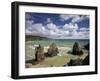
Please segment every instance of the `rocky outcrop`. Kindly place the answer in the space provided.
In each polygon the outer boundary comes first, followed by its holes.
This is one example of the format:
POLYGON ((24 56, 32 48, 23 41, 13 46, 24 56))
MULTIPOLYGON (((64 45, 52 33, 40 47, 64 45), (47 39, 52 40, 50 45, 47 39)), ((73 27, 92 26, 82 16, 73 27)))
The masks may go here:
POLYGON ((50 56, 51 57, 55 56, 59 53, 58 50, 58 49, 55 43, 52 43, 49 47, 47 54, 46 52, 47 55, 45 56, 50 56))
POLYGON ((83 64, 83 60, 81 59, 78 59, 74 60, 70 60, 70 63, 69 61, 68 66, 75 66, 82 65, 83 64))
POLYGON ((35 48, 35 61, 38 61, 39 62, 45 59, 44 50, 44 49, 40 44, 39 46, 35 48))
POLYGON ((90 44, 89 43, 85 45, 84 48, 85 49, 88 51, 88 55, 83 61, 83 65, 89 65, 90 60, 89 56, 90 52, 89 53, 90 46, 89 48, 90 44))
POLYGON ((89 54, 83 61, 83 65, 89 65, 89 54))
POLYGON ((66 65, 70 66, 74 66, 85 65, 89 65, 89 54, 83 61, 82 59, 70 60, 70 62, 66 65))
POLYGON ((81 51, 79 45, 76 41, 74 45, 73 44, 72 54, 75 55, 82 55, 83 53, 82 49, 81 51))

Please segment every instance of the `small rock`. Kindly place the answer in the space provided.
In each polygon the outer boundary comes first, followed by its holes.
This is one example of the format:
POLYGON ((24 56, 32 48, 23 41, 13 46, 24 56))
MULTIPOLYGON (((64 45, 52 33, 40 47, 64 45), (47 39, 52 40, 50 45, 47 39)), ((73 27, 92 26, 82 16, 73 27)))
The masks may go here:
POLYGON ((25 67, 26 65, 26 68, 29 68, 33 65, 30 63, 26 63, 25 67))

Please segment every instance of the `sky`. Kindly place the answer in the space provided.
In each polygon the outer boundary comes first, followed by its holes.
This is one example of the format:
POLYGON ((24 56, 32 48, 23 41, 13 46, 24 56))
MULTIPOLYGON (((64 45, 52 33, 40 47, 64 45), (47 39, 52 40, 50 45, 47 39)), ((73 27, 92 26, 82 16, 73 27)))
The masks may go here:
POLYGON ((60 14, 44 13, 40 13, 26 12, 25 15, 25 34, 28 35, 38 36, 45 37, 53 39, 89 39, 89 15, 85 15, 73 14, 60 14))

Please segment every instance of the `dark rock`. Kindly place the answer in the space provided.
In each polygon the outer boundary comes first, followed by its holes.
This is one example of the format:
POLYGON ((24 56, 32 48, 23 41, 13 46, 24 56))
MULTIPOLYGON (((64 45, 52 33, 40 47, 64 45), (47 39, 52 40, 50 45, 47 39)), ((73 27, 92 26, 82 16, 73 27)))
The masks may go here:
POLYGON ((82 55, 83 53, 82 49, 81 51, 79 45, 76 41, 74 45, 73 44, 72 54, 75 55, 82 55))
POLYGON ((81 59, 78 59, 74 60, 70 60, 70 63, 69 61, 68 66, 75 66, 82 65, 82 61, 84 60, 81 59))
POLYGON ((67 65, 69 64, 65 64, 65 65, 62 66, 64 67, 69 66, 67 65))
POLYGON ((72 51, 69 51, 66 53, 71 54, 72 54, 72 51))
POLYGON ((31 63, 27 63, 25 64, 26 68, 29 68, 33 65, 31 63))
POLYGON ((32 60, 28 60, 27 59, 26 64, 32 63, 30 64, 35 65, 39 63, 39 62, 35 60, 37 59, 30 59, 32 60))
POLYGON ((89 43, 85 45, 84 48, 84 49, 89 50, 89 43))
POLYGON ((44 50, 44 49, 40 44, 39 46, 35 48, 35 60, 37 61, 41 61, 45 59, 44 50))
POLYGON ((89 65, 89 54, 83 61, 82 59, 70 60, 70 63, 69 61, 68 66, 74 66, 85 65, 89 65))
POLYGON ((80 55, 84 54, 82 50, 80 50, 79 55, 80 55))
POLYGON ((76 41, 74 45, 73 44, 72 54, 77 55, 78 55, 80 51, 79 46, 79 45, 76 41))
POLYGON ((58 50, 58 49, 55 43, 52 43, 49 48, 47 53, 47 57, 48 56, 52 57, 57 55, 59 53, 58 50))
POLYGON ((89 54, 83 61, 83 65, 89 65, 89 54))

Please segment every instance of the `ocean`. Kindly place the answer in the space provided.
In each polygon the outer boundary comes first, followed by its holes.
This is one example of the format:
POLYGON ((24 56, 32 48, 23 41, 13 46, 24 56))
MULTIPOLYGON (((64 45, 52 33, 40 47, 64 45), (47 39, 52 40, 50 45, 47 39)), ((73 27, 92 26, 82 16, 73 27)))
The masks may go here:
MULTIPOLYGON (((61 47, 72 47, 74 45, 75 42, 78 42, 78 43, 80 47, 83 47, 85 45, 89 43, 89 39, 44 39, 44 40, 34 40, 34 41, 31 41, 31 43, 30 43, 31 45, 37 45, 39 44, 43 46, 49 46, 50 44, 55 43, 57 46, 61 46, 61 47)), ((29 44, 29 43, 28 44, 29 44)))

